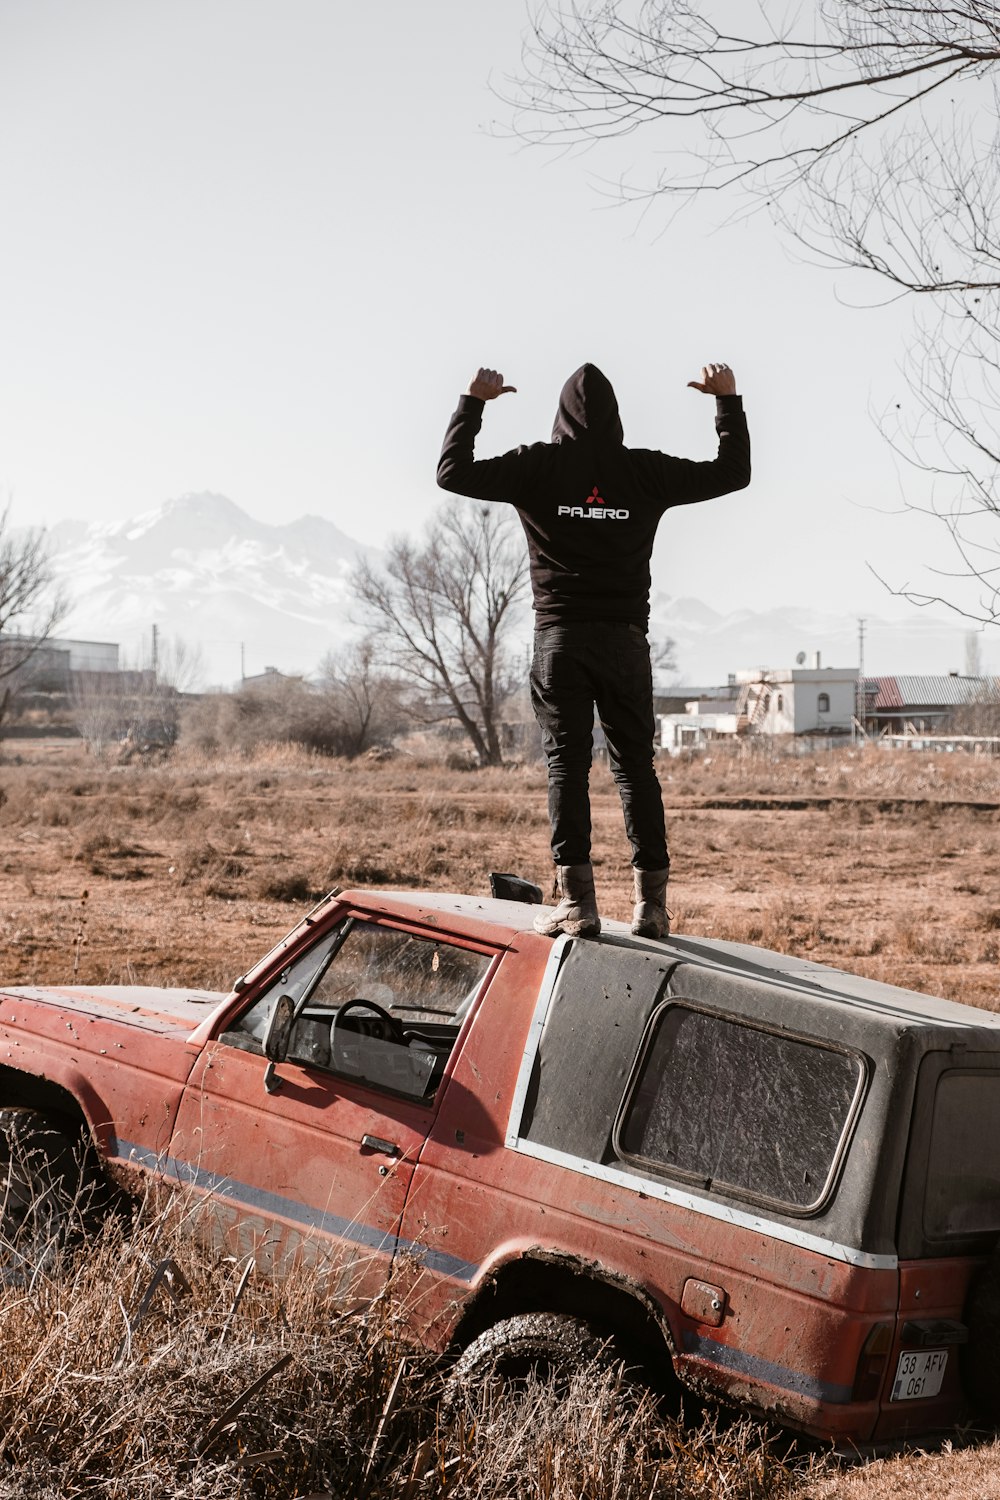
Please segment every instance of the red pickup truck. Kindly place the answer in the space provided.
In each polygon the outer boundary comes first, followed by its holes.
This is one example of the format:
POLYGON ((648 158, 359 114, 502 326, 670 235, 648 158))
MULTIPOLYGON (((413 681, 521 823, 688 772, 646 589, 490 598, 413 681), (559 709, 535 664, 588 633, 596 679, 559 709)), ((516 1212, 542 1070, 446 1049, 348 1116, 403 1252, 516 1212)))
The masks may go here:
POLYGON ((134 987, 9 988, 0 992, 0 1147, 6 1180, 2 1219, 9 1265, 42 1166, 57 1178, 75 1140, 121 1186, 154 1174, 201 1199, 203 1229, 278 1271, 288 1255, 306 1257, 336 1296, 369 1297, 390 1283, 416 1340, 458 1358, 461 1373, 563 1358, 607 1340, 655 1376, 744 1404, 805 1432, 847 1445, 885 1441, 955 1425, 975 1402, 997 1409, 995 1344, 1000 1277, 993 1255, 1000 1223, 1000 1017, 763 950, 682 936, 647 942, 610 922, 597 942, 538 936, 530 904, 484 897, 357 890, 332 893, 226 995, 134 987))

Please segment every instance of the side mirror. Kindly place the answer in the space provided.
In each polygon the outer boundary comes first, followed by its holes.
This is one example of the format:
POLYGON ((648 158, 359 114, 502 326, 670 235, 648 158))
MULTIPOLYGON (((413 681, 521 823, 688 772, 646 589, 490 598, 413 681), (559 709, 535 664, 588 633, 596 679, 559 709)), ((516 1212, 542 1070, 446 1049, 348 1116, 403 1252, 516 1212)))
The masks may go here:
POLYGON ((539 886, 517 875, 506 873, 490 872, 489 877, 491 894, 494 898, 518 901, 530 904, 540 904, 543 900, 543 891, 539 886))
POLYGON ((274 1092, 280 1085, 281 1080, 275 1075, 274 1068, 275 1063, 283 1061, 287 1055, 295 1012, 295 1002, 291 995, 283 994, 277 1000, 271 1015, 263 1045, 264 1054, 269 1060, 264 1079, 265 1086, 268 1092, 274 1092))

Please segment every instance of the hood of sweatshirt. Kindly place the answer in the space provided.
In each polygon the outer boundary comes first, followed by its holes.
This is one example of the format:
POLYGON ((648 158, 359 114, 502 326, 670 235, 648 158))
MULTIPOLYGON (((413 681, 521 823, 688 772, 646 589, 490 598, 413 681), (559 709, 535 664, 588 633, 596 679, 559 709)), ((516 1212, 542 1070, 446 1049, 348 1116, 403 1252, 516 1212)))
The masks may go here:
POLYGON ((623 432, 616 396, 610 382, 600 369, 588 362, 582 366, 565 382, 560 395, 558 410, 552 431, 552 441, 587 440, 599 447, 620 447, 623 443, 623 432))

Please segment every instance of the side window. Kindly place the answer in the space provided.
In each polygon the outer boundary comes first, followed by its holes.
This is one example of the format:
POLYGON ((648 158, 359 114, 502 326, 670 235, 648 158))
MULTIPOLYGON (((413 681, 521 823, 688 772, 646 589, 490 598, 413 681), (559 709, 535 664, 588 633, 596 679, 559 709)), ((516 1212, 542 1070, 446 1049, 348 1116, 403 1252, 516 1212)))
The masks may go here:
POLYGON ((933 1239, 988 1233, 995 1235, 1000 1228, 1000 1168, 992 1151, 984 1150, 984 1143, 996 1141, 1000 1132, 1000 1071, 977 1073, 949 1070, 938 1081, 935 1097, 924 1209, 924 1230, 933 1239))
POLYGON ((624 1161, 793 1214, 816 1213, 828 1197, 848 1132, 860 1104, 867 1068, 860 1057, 807 1039, 792 1037, 677 1004, 668 1004, 655 1015, 615 1129, 615 1148, 624 1161))
POLYGON ((818 694, 817 703, 817 711, 820 713, 828 713, 830 710, 830 697, 825 691, 818 694))
POLYGON ((230 1029, 221 1036, 221 1041, 245 1050, 261 1053, 274 1006, 280 995, 290 995, 297 1006, 323 972, 333 952, 344 936, 348 923, 340 924, 293 963, 286 967, 251 1007, 231 1022, 230 1029))
POLYGON ((429 1099, 436 1090, 462 1022, 485 977, 491 956, 388 927, 350 919, 284 972, 221 1040, 259 1051, 277 996, 290 993, 297 1009, 288 1052, 288 1058, 414 1098, 429 1099))

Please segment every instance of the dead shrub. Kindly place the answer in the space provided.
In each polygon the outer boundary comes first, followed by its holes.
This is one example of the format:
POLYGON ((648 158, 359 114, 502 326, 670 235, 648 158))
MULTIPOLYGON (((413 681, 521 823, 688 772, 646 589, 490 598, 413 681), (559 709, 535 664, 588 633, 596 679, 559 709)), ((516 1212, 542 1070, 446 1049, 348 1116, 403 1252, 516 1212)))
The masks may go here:
POLYGON ((479 764, 473 755, 466 751, 451 750, 444 756, 444 764, 447 770, 462 772, 473 772, 479 769, 479 764))
POLYGON ((340 756, 351 752, 351 733, 329 694, 319 692, 298 680, 282 680, 261 688, 246 687, 232 694, 208 694, 186 708, 181 721, 180 745, 208 755, 234 750, 244 755, 260 746, 284 743, 298 746, 322 756, 340 756))
POLYGON ((169 791, 166 804, 171 811, 187 816, 198 810, 202 804, 202 794, 191 786, 169 791))
POLYGON ((331 889, 334 885, 363 887, 404 886, 409 883, 406 872, 391 861, 361 855, 347 856, 340 859, 335 859, 329 867, 327 882, 331 889))
POLYGON ((42 826, 51 827, 65 827, 71 823, 71 808, 64 797, 56 795, 50 795, 40 798, 36 804, 36 814, 37 820, 42 826))
POLYGON ((238 879, 246 873, 246 866, 240 858, 231 854, 223 854, 209 842, 186 845, 176 859, 173 867, 179 884, 185 886, 198 882, 204 887, 206 881, 232 881, 238 879))
POLYGON ((99 826, 90 832, 82 835, 77 845, 73 858, 93 874, 105 875, 113 879, 140 879, 147 877, 148 871, 133 864, 126 863, 149 855, 150 851, 142 846, 125 841, 117 831, 106 826, 99 826))
POLYGON ((272 869, 259 877, 255 884, 255 893, 258 898, 293 903, 298 902, 302 903, 319 900, 324 892, 318 891, 307 873, 300 870, 284 872, 272 869))

